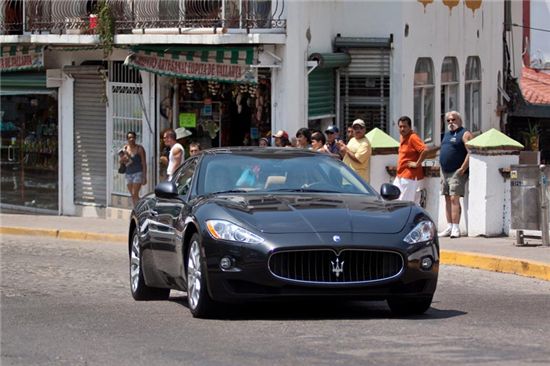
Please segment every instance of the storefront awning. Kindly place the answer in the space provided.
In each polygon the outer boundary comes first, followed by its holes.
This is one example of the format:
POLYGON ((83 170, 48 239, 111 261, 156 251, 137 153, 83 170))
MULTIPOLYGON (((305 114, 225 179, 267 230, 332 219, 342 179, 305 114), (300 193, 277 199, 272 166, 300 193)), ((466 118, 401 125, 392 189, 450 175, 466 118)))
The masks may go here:
POLYGON ((334 70, 340 67, 345 67, 350 64, 351 58, 349 54, 345 53, 313 53, 307 58, 311 61, 316 61, 317 65, 308 75, 308 119, 333 118, 336 114, 336 108, 335 101, 336 95, 335 74, 334 70))
POLYGON ((251 83, 257 83, 257 69, 249 66, 257 64, 254 47, 181 47, 159 46, 141 46, 132 48, 133 53, 126 58, 125 64, 131 67, 165 76, 169 76, 186 79, 211 80, 222 82, 251 83))
POLYGON ((5 45, 0 47, 0 72, 4 73, 7 72, 13 72, 25 70, 41 69, 44 67, 43 54, 44 46, 18 45, 5 45))
POLYGON ((351 60, 351 56, 349 54, 341 52, 334 53, 314 53, 309 56, 309 60, 317 61, 318 65, 317 68, 333 68, 344 67, 350 64, 351 60))
POLYGON ((390 48, 393 41, 393 37, 391 36, 386 38, 384 37, 335 37, 334 42, 334 48, 338 49, 343 48, 390 48))
POLYGON ((43 72, 11 72, 9 73, 0 73, 0 95, 4 96, 9 95, 43 94, 52 94, 56 92, 56 89, 48 89, 46 86, 46 74, 43 72))

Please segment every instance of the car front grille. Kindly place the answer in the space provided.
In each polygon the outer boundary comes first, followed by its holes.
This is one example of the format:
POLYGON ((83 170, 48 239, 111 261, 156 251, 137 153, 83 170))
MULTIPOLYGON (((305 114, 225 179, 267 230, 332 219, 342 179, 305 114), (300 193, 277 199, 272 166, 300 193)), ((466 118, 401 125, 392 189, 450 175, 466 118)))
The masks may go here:
POLYGON ((338 254, 330 249, 283 251, 272 254, 268 264, 270 272, 277 277, 296 282, 342 284, 372 282, 391 278, 400 274, 403 269, 403 258, 399 253, 390 251, 365 250, 349 249, 341 250, 338 254))

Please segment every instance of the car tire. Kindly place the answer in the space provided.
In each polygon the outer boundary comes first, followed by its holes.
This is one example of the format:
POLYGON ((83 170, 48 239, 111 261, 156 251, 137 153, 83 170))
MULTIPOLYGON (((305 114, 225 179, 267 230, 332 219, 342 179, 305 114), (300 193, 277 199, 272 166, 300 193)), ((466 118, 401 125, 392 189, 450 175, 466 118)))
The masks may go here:
POLYGON ((207 287, 205 266, 203 264, 204 261, 200 249, 200 237, 196 232, 191 238, 188 251, 187 262, 187 288, 188 306, 191 313, 195 318, 207 318, 213 315, 215 307, 215 303, 209 296, 207 287))
POLYGON ((135 229, 132 235, 132 241, 130 249, 130 259, 129 263, 130 277, 130 287, 133 298, 138 301, 157 300, 163 300, 168 299, 170 293, 170 289, 149 287, 145 283, 143 275, 141 256, 141 249, 138 232, 135 229))
POLYGON ((434 296, 410 297, 396 297, 388 298, 387 302, 393 314, 400 316, 415 315, 420 315, 426 312, 430 308, 432 301, 433 297, 434 296))

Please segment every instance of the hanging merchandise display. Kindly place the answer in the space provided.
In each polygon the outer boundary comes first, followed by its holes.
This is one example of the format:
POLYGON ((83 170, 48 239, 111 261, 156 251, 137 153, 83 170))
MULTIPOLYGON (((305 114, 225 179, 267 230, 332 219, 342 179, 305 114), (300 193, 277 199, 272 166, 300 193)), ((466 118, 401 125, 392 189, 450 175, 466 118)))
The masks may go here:
MULTIPOLYGON (((176 86, 169 90, 177 90, 177 118, 168 126, 183 127, 190 130, 193 134, 183 142, 184 146, 192 141, 200 142, 203 148, 225 146, 257 145, 262 137, 270 138, 271 124, 271 111, 270 107, 271 95, 270 69, 259 69, 259 78, 257 84, 220 82, 215 80, 174 79, 169 82, 176 86)), ((170 93, 161 101, 161 110, 167 110, 162 113, 165 118, 170 116, 167 107, 172 98, 170 93)))

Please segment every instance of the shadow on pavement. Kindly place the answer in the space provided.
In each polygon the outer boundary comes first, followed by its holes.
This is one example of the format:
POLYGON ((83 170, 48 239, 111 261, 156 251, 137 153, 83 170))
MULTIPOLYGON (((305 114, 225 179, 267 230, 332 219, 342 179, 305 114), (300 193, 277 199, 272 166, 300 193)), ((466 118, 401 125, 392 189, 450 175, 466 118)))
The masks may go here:
MULTIPOLYGON (((297 299, 284 301, 279 300, 271 301, 259 301, 236 304, 220 304, 217 313, 213 315, 213 319, 234 321, 249 320, 281 320, 294 321, 311 320, 366 319, 385 319, 389 318, 430 320, 431 319, 446 319, 468 314, 466 312, 455 310, 442 310, 431 307, 425 314, 421 315, 405 317, 399 317, 392 314, 385 301, 361 301, 330 299, 297 299)), ((186 293, 171 294, 170 300, 188 309, 186 293)))

